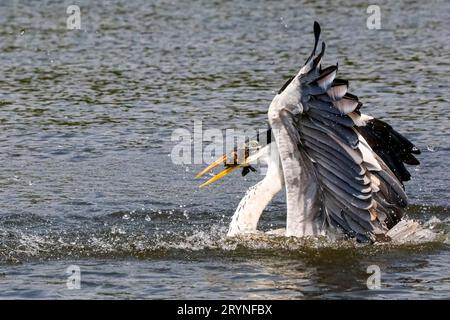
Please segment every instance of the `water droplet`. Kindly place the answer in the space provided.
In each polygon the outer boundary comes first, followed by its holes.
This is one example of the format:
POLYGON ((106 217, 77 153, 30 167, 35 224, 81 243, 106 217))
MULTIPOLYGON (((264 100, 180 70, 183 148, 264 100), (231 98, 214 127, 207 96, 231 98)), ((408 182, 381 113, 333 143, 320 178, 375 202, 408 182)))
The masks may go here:
POLYGON ((427 150, 431 152, 435 152, 437 149, 435 146, 429 145, 427 146, 427 150))
POLYGON ((124 220, 126 220, 130 219, 130 216, 127 214, 126 213, 123 217, 124 220))
POLYGON ((26 30, 21 30, 20 33, 20 35, 24 35, 25 31, 26 30))
POLYGON ((118 227, 117 226, 113 226, 111 229, 111 234, 125 234, 126 232, 118 227))

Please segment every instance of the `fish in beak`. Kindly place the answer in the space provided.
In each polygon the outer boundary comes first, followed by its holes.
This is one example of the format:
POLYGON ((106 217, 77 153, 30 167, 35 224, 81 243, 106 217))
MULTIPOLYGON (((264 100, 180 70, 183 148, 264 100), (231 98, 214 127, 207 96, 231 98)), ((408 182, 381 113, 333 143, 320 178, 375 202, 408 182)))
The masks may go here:
POLYGON ((244 177, 250 170, 255 171, 257 170, 250 165, 256 162, 258 158, 263 154, 259 152, 257 152, 252 155, 249 154, 251 153, 246 143, 245 148, 237 151, 233 151, 230 155, 224 155, 212 163, 196 175, 196 178, 200 178, 208 172, 212 170, 216 167, 223 163, 225 167, 224 170, 217 174, 207 181, 200 185, 200 188, 208 185, 220 179, 239 168, 243 169, 242 174, 244 177), (241 160, 243 155, 243 161, 239 161, 240 158, 241 160))

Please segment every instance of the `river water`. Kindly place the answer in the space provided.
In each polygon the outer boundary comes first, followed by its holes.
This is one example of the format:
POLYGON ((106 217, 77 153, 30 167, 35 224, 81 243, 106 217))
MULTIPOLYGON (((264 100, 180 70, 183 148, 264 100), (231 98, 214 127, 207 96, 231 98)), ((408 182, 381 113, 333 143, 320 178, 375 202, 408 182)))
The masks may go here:
MULTIPOLYGON (((422 298, 450 298, 449 185, 449 145, 450 1, 379 1, 381 30, 367 29, 366 1, 240 1, 146 1, 142 0, 76 1, 81 9, 81 30, 66 30, 67 10, 72 1, 6 0, 0 6, 0 298, 97 298, 172 298, 265 299, 376 298, 383 299, 422 298), (345 241, 336 243, 288 239, 231 240, 225 237, 227 225, 245 189, 262 179, 260 174, 250 174, 243 178, 238 172, 206 188, 197 188, 203 180, 193 179, 203 164, 173 164, 170 155, 175 143, 171 138, 175 129, 193 130, 194 122, 202 121, 203 129, 265 128, 267 107, 278 88, 303 64, 313 46, 312 24, 315 19, 322 23, 322 39, 327 42, 326 64, 339 61, 340 76, 350 80, 351 89, 364 103, 364 112, 386 120, 421 148, 420 166, 411 168, 412 180, 405 185, 411 204, 407 214, 438 234, 436 241, 418 244, 371 246, 345 241), (369 265, 378 265, 381 271, 381 289, 369 291, 366 285, 369 265), (81 289, 69 290, 66 285, 69 266, 78 266, 81 273, 81 289)), ((281 194, 267 209, 260 227, 265 230, 281 226, 286 208, 281 194)))

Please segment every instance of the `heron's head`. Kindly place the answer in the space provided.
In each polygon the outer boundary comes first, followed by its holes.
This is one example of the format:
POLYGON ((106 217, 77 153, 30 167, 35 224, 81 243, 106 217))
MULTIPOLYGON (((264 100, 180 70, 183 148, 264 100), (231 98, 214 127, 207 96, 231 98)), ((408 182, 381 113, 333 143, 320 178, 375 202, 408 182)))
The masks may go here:
POLYGON ((222 156, 196 175, 196 179, 202 176, 213 169, 221 164, 224 164, 225 169, 204 183, 199 186, 201 187, 206 186, 218 180, 239 168, 242 168, 242 175, 244 176, 251 171, 256 171, 256 169, 252 167, 253 162, 254 163, 263 156, 262 145, 256 140, 251 140, 247 142, 240 148, 235 149, 234 151, 227 155, 222 156))

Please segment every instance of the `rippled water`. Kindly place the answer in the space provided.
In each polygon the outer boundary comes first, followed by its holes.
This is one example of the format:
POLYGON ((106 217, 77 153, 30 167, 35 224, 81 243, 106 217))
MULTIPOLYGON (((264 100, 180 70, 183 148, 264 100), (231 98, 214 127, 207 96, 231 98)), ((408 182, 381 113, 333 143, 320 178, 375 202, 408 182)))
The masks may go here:
MULTIPOLYGON (((450 298, 449 197, 449 108, 450 37, 448 23, 450 8, 449 1, 404 1, 380 3, 382 30, 366 29, 366 2, 324 1, 271 1, 251 3, 247 1, 76 1, 81 8, 81 31, 66 30, 66 9, 72 2, 11 0, 0 2, 0 238, 0 298, 390 298, 450 298), (308 56, 312 43, 312 21, 319 20, 328 46, 326 63, 340 62, 340 74, 351 80, 351 89, 364 103, 365 112, 387 120, 422 148, 421 165, 411 169, 414 178, 406 186, 412 205, 407 215, 440 234, 436 241, 422 244, 369 246, 346 242, 332 244, 319 241, 272 239, 231 240, 223 237, 231 216, 245 189, 262 177, 254 174, 242 178, 238 173, 201 191, 193 177, 202 165, 173 165, 169 157, 174 143, 170 137, 175 128, 192 128, 195 120, 203 120, 203 128, 265 128, 266 110, 275 92, 308 56), (67 290, 65 271, 70 264, 81 267, 81 290, 67 290), (368 291, 366 267, 375 264, 381 268, 382 289, 368 291)), ((263 219, 263 230, 282 225, 284 209, 282 194, 269 207, 263 219)))

